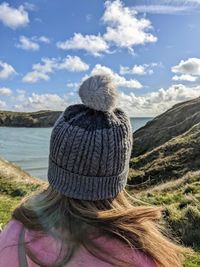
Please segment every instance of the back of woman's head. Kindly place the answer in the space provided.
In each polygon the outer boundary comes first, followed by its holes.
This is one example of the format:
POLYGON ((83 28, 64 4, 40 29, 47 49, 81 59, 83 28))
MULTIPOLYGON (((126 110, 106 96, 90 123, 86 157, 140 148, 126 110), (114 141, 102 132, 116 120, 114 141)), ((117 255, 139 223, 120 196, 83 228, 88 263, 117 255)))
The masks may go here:
MULTIPOLYGON (((53 266, 61 266, 70 260, 77 248, 81 245, 94 255, 119 266, 134 266, 134 263, 125 263, 114 255, 107 257, 108 252, 94 242, 94 237, 105 235, 117 239, 135 249, 142 251, 151 257, 158 266, 169 267, 181 267, 181 262, 180 258, 184 249, 170 241, 162 234, 157 222, 161 215, 160 208, 133 205, 127 197, 124 190, 126 185, 133 140, 130 120, 125 112, 117 107, 117 98, 118 94, 115 86, 107 75, 95 75, 85 80, 79 88, 79 94, 83 103, 69 106, 60 116, 53 127, 50 143, 48 175, 49 187, 45 190, 25 202, 13 212, 13 217, 21 222, 29 229, 56 235, 65 243, 70 245, 68 251, 61 263, 54 264, 53 266), (52 228, 57 231, 52 232, 52 228)), ((28 255, 37 263, 42 266, 47 266, 43 264, 27 249, 28 255)))
MULTIPOLYGON (((62 266, 70 260, 80 246, 84 247, 93 255, 116 266, 134 266, 133 262, 125 262, 120 259, 120 255, 113 255, 95 242, 95 238, 106 236, 120 241, 125 245, 137 251, 143 252, 154 260, 156 266, 171 267, 178 267, 182 266, 183 254, 188 251, 167 238, 167 233, 158 221, 161 217, 161 209, 157 207, 146 206, 142 206, 132 203, 131 197, 124 191, 120 192, 115 198, 104 200, 90 201, 73 199, 65 196, 49 187, 47 189, 28 199, 14 211, 13 217, 22 222, 27 229, 38 231, 40 233, 47 233, 61 240, 63 244, 67 244, 69 250, 62 259, 58 259, 58 263, 52 266, 62 266)), ((41 266, 48 266, 38 260, 36 256, 27 249, 27 253, 32 260, 41 266)))

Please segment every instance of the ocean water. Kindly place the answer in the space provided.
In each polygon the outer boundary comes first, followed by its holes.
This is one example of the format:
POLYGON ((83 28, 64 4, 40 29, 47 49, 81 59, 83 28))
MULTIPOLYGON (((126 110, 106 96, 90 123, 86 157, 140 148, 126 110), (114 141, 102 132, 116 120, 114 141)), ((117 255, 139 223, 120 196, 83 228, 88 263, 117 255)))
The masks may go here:
MULTIPOLYGON (((40 178, 47 181, 47 172, 48 160, 49 144, 50 136, 52 128, 18 128, 4 127, 0 127, 0 158, 6 159, 17 164, 24 170, 32 175, 40 178)), ((149 121, 153 118, 131 118, 131 122, 133 130, 134 131, 145 125, 149 121)))

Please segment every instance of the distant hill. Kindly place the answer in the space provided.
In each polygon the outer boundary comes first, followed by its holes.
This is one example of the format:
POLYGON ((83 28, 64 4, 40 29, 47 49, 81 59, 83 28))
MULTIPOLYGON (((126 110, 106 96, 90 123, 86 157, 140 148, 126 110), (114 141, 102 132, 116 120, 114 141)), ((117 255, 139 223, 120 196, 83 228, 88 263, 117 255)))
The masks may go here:
POLYGON ((0 128, 1 126, 14 127, 52 127, 57 119, 61 113, 61 111, 41 110, 43 111, 31 112, 22 112, 4 111, 0 111, 0 128))

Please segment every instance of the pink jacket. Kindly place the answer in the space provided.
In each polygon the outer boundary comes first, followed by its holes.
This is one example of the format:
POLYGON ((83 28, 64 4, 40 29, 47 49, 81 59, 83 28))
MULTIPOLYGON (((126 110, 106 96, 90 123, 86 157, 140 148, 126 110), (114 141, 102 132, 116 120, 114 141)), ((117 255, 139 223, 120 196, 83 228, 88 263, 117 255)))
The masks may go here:
MULTIPOLYGON (((22 224, 15 220, 11 220, 0 234, 0 267, 23 267, 19 265, 18 252, 18 248, 17 246, 20 232, 22 228, 22 224)), ((111 239, 107 237, 99 237, 97 242, 103 245, 106 250, 112 252, 112 254, 120 258, 129 262, 133 262, 133 266, 140 267, 156 267, 155 263, 151 259, 141 252, 137 252, 130 249, 124 246, 124 244, 117 240, 111 239)), ((52 237, 47 235, 36 240, 33 240, 33 237, 35 236, 35 232, 26 229, 25 236, 25 240, 28 241, 32 240, 27 246, 29 246, 32 252, 40 259, 46 263, 50 264, 57 258, 56 256, 59 251, 59 247, 57 241, 52 237)), ((91 255, 84 247, 81 247, 66 266, 69 267, 111 267, 113 266, 91 255)), ((31 261, 27 256, 28 267, 34 267, 38 266, 31 261)))

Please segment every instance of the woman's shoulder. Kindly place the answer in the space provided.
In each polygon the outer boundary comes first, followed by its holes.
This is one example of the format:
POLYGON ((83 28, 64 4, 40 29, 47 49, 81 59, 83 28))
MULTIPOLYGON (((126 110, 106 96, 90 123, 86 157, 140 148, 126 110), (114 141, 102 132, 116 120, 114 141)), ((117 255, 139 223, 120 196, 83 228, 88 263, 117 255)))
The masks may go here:
POLYGON ((99 237, 97 241, 100 246, 102 246, 105 251, 109 251, 109 255, 113 255, 119 259, 129 263, 132 264, 137 267, 156 267, 156 265, 152 258, 143 252, 142 249, 138 249, 131 247, 123 242, 115 238, 111 238, 107 236, 99 237))
MULTIPOLYGON (((7 266, 12 267, 18 267, 18 247, 19 237, 24 224, 14 219, 12 219, 5 227, 0 234, 0 266, 7 267, 7 266)), ((25 242, 27 247, 40 259, 45 260, 45 263, 50 263, 55 260, 55 256, 59 250, 59 246, 57 242, 51 242, 55 241, 50 235, 46 234, 41 235, 36 231, 25 228, 25 242)), ((37 266, 27 257, 28 266, 37 266)))
POLYGON ((13 219, 9 221, 0 234, 0 249, 6 245, 8 242, 10 246, 12 244, 17 244, 20 231, 22 228, 22 223, 14 219, 13 219))
MULTIPOLYGON (((102 236, 92 241, 94 241, 107 252, 109 252, 109 256, 113 255, 119 259, 133 264, 133 266, 140 267, 155 267, 153 260, 140 250, 131 248, 122 242, 117 239, 106 236, 102 236)), ((17 267, 18 258, 18 254, 17 246, 20 232, 23 226, 19 221, 15 220, 11 220, 6 226, 0 235, 0 266, 17 267)), ((51 235, 45 234, 43 237, 37 238, 37 234, 35 231, 26 229, 25 240, 28 241, 28 246, 34 254, 38 256, 46 262, 50 263, 55 261, 57 253, 60 248, 59 244, 52 239, 54 239, 51 235)), ((110 267, 111 265, 98 259, 93 256, 83 247, 79 249, 70 262, 70 267, 79 266, 87 266, 106 267, 110 267)), ((37 266, 31 264, 34 264, 28 259, 30 266, 37 266)))
POLYGON ((19 234, 22 228, 22 224, 18 221, 16 220, 12 220, 8 222, 8 223, 0 234, 0 266, 8 267, 6 266, 13 267, 18 267, 18 257, 17 248, 19 236, 19 234))

